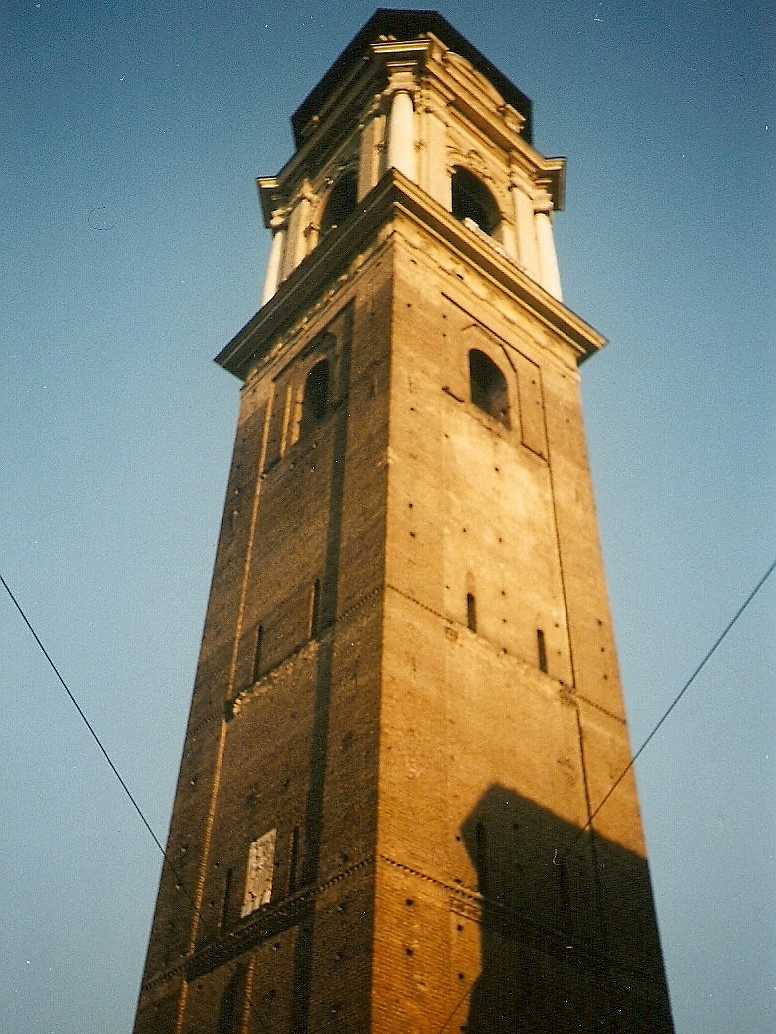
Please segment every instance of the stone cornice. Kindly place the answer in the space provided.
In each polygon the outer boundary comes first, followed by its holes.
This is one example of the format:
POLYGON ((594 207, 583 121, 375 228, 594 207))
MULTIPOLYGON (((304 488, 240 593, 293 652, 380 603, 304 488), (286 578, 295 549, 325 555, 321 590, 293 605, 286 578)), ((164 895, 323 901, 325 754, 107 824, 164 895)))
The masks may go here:
POLYGON ((245 379, 251 365, 266 354, 278 337, 299 320, 299 313, 312 306, 350 270, 370 258, 367 251, 376 247, 405 218, 444 244, 451 255, 507 293, 564 341, 578 362, 602 347, 605 339, 482 238, 464 226, 426 193, 395 170, 389 170, 339 228, 325 237, 280 286, 276 294, 218 354, 215 361, 241 379, 245 379))
POLYGON ((644 972, 641 967, 626 965, 606 952, 602 945, 572 934, 568 931, 536 920, 524 909, 510 908, 472 888, 450 882, 416 868, 386 854, 378 853, 363 858, 320 884, 303 888, 294 895, 262 907, 164 970, 148 978, 142 985, 141 993, 154 993, 178 983, 182 979, 190 982, 291 928, 314 913, 317 899, 328 889, 365 871, 374 873, 380 866, 395 870, 409 877, 432 885, 446 897, 450 913, 477 923, 506 930, 549 953, 568 959, 571 950, 576 958, 605 969, 613 969, 641 976, 644 972))
POLYGON ((141 992, 147 993, 184 979, 189 982, 240 955, 251 948, 298 924, 300 920, 313 913, 317 899, 331 887, 364 871, 373 871, 375 858, 371 855, 361 859, 317 886, 307 886, 290 896, 261 907, 215 937, 201 944, 192 952, 181 958, 164 970, 149 977, 142 985, 141 992))

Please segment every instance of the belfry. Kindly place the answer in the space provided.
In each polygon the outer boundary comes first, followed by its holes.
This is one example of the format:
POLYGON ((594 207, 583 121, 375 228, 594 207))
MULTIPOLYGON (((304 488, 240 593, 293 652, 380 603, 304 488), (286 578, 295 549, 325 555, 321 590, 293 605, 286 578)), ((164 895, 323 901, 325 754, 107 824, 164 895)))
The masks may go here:
POLYGON ((564 202, 564 160, 544 157, 531 145, 531 101, 443 18, 431 11, 380 10, 366 23, 292 117, 296 151, 277 176, 258 179, 262 210, 272 238, 261 308, 216 359, 242 382, 241 406, 217 556, 174 807, 136 1019, 135 1034, 451 1034, 611 1032, 669 1034, 673 1030, 634 781, 629 774, 599 813, 593 813, 631 758, 580 411, 578 367, 604 339, 563 304, 551 221, 564 202))

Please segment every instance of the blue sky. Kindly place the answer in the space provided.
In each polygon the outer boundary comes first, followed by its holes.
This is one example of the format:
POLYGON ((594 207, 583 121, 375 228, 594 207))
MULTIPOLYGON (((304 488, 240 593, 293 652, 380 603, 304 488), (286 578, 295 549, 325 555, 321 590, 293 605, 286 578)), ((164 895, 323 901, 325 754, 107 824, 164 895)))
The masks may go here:
MULTIPOLYGON (((274 174, 291 154, 290 114, 374 9, 367 3, 107 3, 4 0, 0 17, 2 96, 0 290, 0 567, 161 839, 166 833, 201 631, 236 417, 238 383, 210 361, 258 306, 268 242, 260 217, 253 177, 274 174)), ((554 221, 566 302, 611 341, 582 371, 586 425, 633 744, 638 746, 773 558, 774 536, 774 17, 765 2, 440 2, 438 9, 534 101, 536 146, 568 158, 567 210, 554 221)), ((159 854, 7 599, 0 598, 2 725, 0 1027, 19 1034, 130 1031, 161 862, 159 854)), ((677 1034, 776 1030, 774 601, 776 576, 764 588, 639 761, 637 770, 677 1034)))

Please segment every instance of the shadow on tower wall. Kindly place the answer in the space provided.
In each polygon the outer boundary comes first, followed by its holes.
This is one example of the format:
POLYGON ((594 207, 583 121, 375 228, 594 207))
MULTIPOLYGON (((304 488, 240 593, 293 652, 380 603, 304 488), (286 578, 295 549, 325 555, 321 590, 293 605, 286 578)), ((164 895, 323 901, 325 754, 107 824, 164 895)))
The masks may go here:
POLYGON ((612 842, 580 830, 509 789, 495 784, 486 792, 461 827, 462 838, 475 869, 481 898, 481 970, 470 995, 467 1023, 457 1028, 470 1034, 536 1034, 598 1031, 615 1033, 672 1034, 673 1028, 646 860, 612 842))
MULTIPOLYGON (((342 402, 346 397, 349 375, 352 310, 348 307, 330 326, 326 336, 340 336, 339 382, 334 388, 330 418, 333 422, 331 464, 328 474, 328 516, 317 614, 311 621, 311 634, 316 636, 334 622, 337 611, 337 593, 342 538, 348 421, 348 406, 342 402)), ((329 742, 334 640, 330 637, 320 640, 317 658, 316 688, 311 741, 310 769, 304 819, 305 849, 300 868, 300 883, 314 886, 319 878, 322 833, 326 786, 325 781, 329 742)), ((301 919, 298 929, 294 961, 291 1030, 296 1034, 306 1034, 310 1029, 310 1016, 316 915, 314 910, 301 919)))

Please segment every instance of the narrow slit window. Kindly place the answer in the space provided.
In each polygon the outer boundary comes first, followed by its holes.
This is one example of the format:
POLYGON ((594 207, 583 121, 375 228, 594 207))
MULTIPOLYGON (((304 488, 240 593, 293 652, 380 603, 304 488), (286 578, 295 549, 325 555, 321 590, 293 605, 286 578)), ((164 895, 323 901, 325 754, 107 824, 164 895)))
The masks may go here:
POLYGON ((309 627, 309 638, 315 638, 320 631, 321 609, 321 593, 320 580, 316 579, 312 587, 310 594, 309 627))
POLYGON ((477 632, 476 602, 475 596, 471 593, 467 593, 466 599, 467 613, 467 626, 472 632, 477 632))
POLYGON ((470 386, 471 400, 473 404, 506 427, 510 428, 508 387, 504 374, 488 355, 477 349, 472 349, 469 353, 470 386))
POLYGON ((289 852, 288 894, 291 895, 295 893, 297 888, 299 857, 299 826, 294 826, 291 834, 289 852))
POLYGON ((538 667, 543 673, 547 673, 548 669, 547 664, 547 655, 545 635, 543 629, 537 629, 537 653, 538 667))
POLYGON ((306 377, 301 409, 300 428, 300 436, 308 432, 325 417, 328 410, 329 371, 329 359, 322 359, 309 370, 306 377))
POLYGON ((488 896, 488 875, 487 852, 487 837, 485 827, 483 821, 477 821, 475 832, 476 863, 478 878, 478 888, 480 893, 484 896, 488 896))
POLYGON ((254 656, 252 681, 255 683, 259 680, 261 674, 262 668, 263 627, 260 623, 257 629, 254 656))
POLYGON ((233 874, 233 870, 229 868, 226 873, 222 903, 221 920, 220 925, 223 930, 228 924, 231 903, 233 874))

